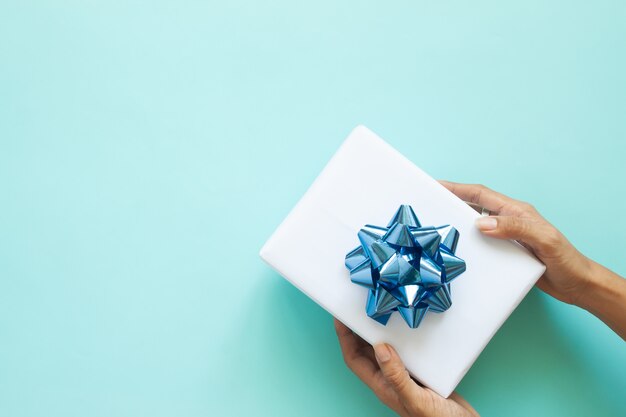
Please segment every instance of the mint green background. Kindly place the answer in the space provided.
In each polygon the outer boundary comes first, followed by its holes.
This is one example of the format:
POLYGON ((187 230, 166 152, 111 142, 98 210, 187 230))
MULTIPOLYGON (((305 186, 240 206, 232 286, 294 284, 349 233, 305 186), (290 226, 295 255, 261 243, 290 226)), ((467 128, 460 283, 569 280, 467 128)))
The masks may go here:
MULTIPOLYGON (((433 176, 466 182, 479 182, 534 204, 587 255, 625 275, 626 203, 624 192, 626 141, 626 7, 624 1, 519 1, 289 2, 111 1, 3 1, 0 8, 0 416, 347 416, 392 415, 343 365, 329 315, 263 264, 257 255, 261 245, 300 197, 349 131, 360 122, 369 126, 433 176)), ((626 344, 594 317, 534 290, 491 342, 458 389, 485 416, 614 416, 626 414, 626 344)))

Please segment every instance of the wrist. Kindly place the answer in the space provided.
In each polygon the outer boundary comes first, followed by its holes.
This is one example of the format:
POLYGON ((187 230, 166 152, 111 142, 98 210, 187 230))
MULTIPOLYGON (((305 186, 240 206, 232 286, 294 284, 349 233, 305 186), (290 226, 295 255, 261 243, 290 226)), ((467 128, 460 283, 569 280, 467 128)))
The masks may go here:
POLYGON ((569 271, 569 285, 565 286, 564 291, 557 298, 568 303, 586 309, 585 304, 588 300, 590 294, 594 293, 600 285, 598 281, 598 275, 595 270, 596 263, 573 248, 576 254, 571 257, 572 261, 570 261, 568 269, 569 271))
POLYGON ((575 295, 573 304, 588 311, 590 305, 590 294, 596 294, 601 290, 602 284, 600 279, 598 278, 596 268, 595 262, 585 257, 585 261, 584 263, 585 267, 581 274, 580 280, 581 284, 577 290, 575 295))
POLYGON ((574 304, 595 314, 598 310, 602 308, 603 304, 609 302, 614 302, 616 298, 624 297, 623 290, 624 280, 616 274, 599 264, 587 258, 586 257, 587 264, 584 282, 574 304))
POLYGON ((591 265, 592 269, 592 273, 589 287, 577 305, 593 314, 601 320, 617 333, 622 339, 626 340, 626 311, 626 280, 620 276, 606 268, 594 262, 591 265))

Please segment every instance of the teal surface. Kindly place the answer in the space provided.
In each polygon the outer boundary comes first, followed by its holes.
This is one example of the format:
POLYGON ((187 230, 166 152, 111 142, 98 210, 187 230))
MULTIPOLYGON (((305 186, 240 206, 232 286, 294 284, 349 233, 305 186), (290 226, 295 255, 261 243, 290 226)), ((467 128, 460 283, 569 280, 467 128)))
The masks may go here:
MULTIPOLYGON (((2 1, 0 6, 0 416, 8 416, 385 416, 393 415, 343 365, 329 315, 263 264, 258 257, 259 248, 307 188, 350 130, 359 123, 369 126, 434 177, 484 184, 534 204, 589 256, 625 275, 626 201, 624 194, 626 141, 626 4, 622 1, 439 1, 435 2, 281 1, 2 1)), ((626 344, 593 316, 534 291, 529 295, 489 345, 458 389, 485 416, 626 416, 626 344)))

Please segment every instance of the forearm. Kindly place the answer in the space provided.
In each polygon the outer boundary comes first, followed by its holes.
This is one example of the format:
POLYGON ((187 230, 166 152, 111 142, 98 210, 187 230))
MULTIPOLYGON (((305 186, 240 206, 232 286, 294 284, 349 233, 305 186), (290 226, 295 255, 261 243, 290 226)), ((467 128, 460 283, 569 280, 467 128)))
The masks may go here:
POLYGON ((580 300, 576 305, 589 311, 605 323, 626 341, 626 280, 620 276, 599 264, 592 261, 589 279, 589 285, 584 288, 585 294, 581 294, 580 300))

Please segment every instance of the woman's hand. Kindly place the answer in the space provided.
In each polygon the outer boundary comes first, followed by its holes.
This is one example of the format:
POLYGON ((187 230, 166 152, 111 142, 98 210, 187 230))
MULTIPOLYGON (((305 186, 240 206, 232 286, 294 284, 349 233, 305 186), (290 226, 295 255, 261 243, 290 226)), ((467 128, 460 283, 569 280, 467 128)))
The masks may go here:
POLYGON ((345 362, 350 369, 366 384, 371 388, 381 401, 402 417, 477 417, 478 413, 460 396, 454 393, 447 399, 440 396, 431 390, 418 385, 409 375, 397 353, 392 347, 386 344, 377 344, 374 348, 336 319, 335 326, 345 362))
POLYGON ((465 201, 484 207, 496 215, 478 218, 477 226, 484 235, 496 238, 516 240, 533 252, 548 268, 536 285, 546 293, 564 302, 576 305, 587 310, 599 318, 626 341, 626 280, 615 273, 582 255, 561 233, 538 213, 531 205, 508 197, 481 185, 471 185, 440 181, 446 188, 465 201))
POLYGON ((478 218, 477 227, 487 236, 503 239, 515 239, 533 252, 547 267, 546 272, 537 283, 537 287, 552 296, 566 303, 579 304, 580 298, 587 294, 593 278, 591 261, 579 252, 560 232, 538 213, 532 205, 506 196, 481 185, 462 184, 445 181, 440 181, 441 184, 464 201, 481 206, 489 210, 494 215, 478 218))

